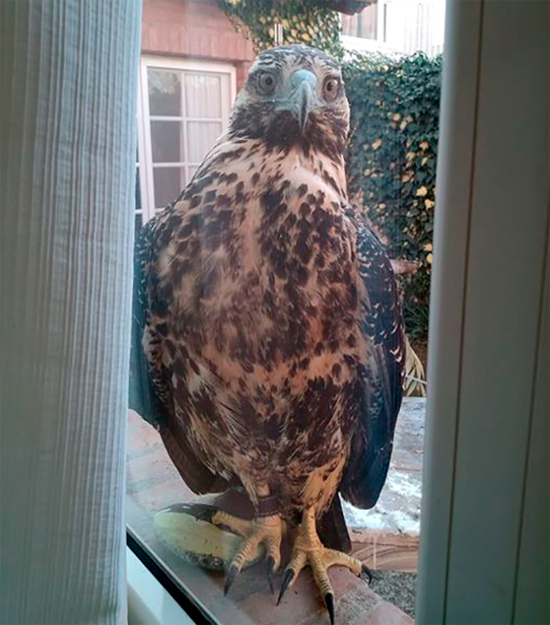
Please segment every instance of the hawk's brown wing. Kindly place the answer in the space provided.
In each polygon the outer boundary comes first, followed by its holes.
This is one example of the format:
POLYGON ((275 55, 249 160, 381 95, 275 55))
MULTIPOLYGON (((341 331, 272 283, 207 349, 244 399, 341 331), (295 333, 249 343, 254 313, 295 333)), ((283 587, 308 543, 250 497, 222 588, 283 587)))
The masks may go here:
POLYGON ((390 261, 382 245, 373 233, 365 225, 357 225, 357 255, 362 279, 365 285, 368 297, 363 303, 364 310, 362 330, 371 347, 367 366, 360 373, 357 390, 357 399, 360 417, 359 426, 353 438, 350 456, 340 491, 344 498, 360 508, 372 508, 377 501, 387 476, 393 444, 393 438, 397 417, 401 406, 405 357, 405 337, 401 309, 394 276, 390 261))
POLYGON ((186 484, 195 493, 219 492, 227 488, 227 482, 210 471, 191 446, 188 439, 185 424, 176 419, 171 386, 169 382, 172 373, 164 366, 160 357, 156 359, 154 348, 148 357, 144 352, 141 341, 146 330, 150 331, 149 320, 151 311, 167 305, 162 299, 162 292, 154 288, 155 278, 154 272, 156 253, 156 221, 155 218, 143 226, 139 233, 136 241, 134 259, 134 276, 129 407, 134 410, 157 429, 171 458, 186 484))

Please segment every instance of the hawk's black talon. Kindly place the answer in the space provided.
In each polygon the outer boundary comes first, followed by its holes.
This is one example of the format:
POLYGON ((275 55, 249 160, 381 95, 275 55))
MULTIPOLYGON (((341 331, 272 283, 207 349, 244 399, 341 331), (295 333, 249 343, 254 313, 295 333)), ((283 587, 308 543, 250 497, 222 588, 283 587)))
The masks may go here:
POLYGON ((189 506, 188 513, 195 517, 197 519, 205 522, 212 523, 212 517, 219 511, 215 507, 203 504, 193 504, 189 506))
POLYGON ((228 570, 226 574, 225 582, 224 587, 224 595, 226 595, 234 582, 240 571, 235 565, 231 565, 228 570))
POLYGON ((273 574, 274 570, 275 562, 274 558, 272 556, 268 556, 266 564, 267 564, 267 574, 268 582, 271 594, 273 594, 274 590, 273 579, 273 574))
POLYGON ((332 593, 328 593, 323 597, 325 605, 329 614, 331 625, 334 625, 335 621, 334 608, 334 596, 332 593))
POLYGON ((373 575, 370 569, 367 565, 363 564, 362 563, 361 574, 367 578, 367 583, 370 585, 373 579, 373 575))
POLYGON ((295 575, 294 569, 287 569, 284 574, 280 591, 279 596, 277 601, 277 605, 279 605, 289 585, 292 581, 295 575))

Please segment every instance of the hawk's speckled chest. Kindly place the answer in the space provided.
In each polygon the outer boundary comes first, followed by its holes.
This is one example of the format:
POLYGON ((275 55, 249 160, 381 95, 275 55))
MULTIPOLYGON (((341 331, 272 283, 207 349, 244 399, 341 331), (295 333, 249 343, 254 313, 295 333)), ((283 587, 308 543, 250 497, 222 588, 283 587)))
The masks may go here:
POLYGON ((344 216, 342 204, 346 201, 344 186, 329 160, 313 154, 307 159, 294 151, 287 155, 266 154, 258 144, 250 141, 216 150, 203 167, 209 173, 197 177, 184 196, 164 217, 165 228, 171 230, 171 238, 159 257, 158 275, 172 293, 170 315, 191 350, 208 359, 224 380, 232 385, 256 372, 260 377, 267 371, 270 382, 289 371, 291 377, 305 367, 304 359, 321 362, 334 361, 327 355, 354 351, 357 334, 354 330, 357 307, 358 278, 354 262, 354 229, 344 216))
POLYGON ((225 475, 276 470, 277 465, 289 471, 288 459, 299 454, 298 466, 304 480, 312 468, 303 463, 303 454, 310 454, 319 467, 346 454, 355 417, 352 395, 361 353, 365 354, 364 340, 357 324, 361 285, 354 258, 355 229, 344 215, 345 185, 342 173, 328 159, 315 155, 266 153, 259 142, 249 141, 222 143, 215 148, 179 201, 162 214, 156 228, 156 298, 166 304, 151 316, 151 336, 160 341, 161 357, 168 371, 179 410, 185 411, 195 445, 217 464, 212 468, 225 475), (251 463, 247 469, 237 468, 244 458, 251 463))

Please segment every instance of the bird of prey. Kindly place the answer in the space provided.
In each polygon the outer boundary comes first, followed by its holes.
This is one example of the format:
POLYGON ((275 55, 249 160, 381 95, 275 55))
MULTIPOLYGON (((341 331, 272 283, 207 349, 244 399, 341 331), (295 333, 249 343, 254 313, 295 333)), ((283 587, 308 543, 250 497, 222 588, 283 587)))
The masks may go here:
POLYGON ((281 595, 309 565, 333 621, 334 597, 327 570, 332 565, 343 565, 359 576, 362 564, 344 552, 349 546, 338 495, 357 506, 368 509, 375 504, 385 480, 390 459, 394 429, 401 402, 405 344, 400 306, 390 261, 375 235, 354 215, 347 198, 344 155, 349 128, 349 107, 338 62, 322 51, 299 45, 263 51, 254 63, 236 102, 227 132, 216 142, 193 178, 176 200, 142 228, 136 247, 134 339, 138 352, 133 378, 143 415, 157 426, 167 450, 185 482, 196 493, 221 492, 233 486, 243 489, 254 506, 254 517, 245 531, 241 520, 226 514, 219 521, 245 536, 227 571, 227 590, 259 544, 264 545, 270 576, 281 567, 280 547, 285 526, 297 527, 292 553, 282 575, 281 595))

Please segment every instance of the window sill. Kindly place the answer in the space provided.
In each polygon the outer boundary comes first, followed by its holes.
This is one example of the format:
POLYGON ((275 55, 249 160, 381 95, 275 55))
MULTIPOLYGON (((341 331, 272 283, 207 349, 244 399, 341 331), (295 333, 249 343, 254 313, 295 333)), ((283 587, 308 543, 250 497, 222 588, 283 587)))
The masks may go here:
POLYGON ((128 547, 126 559, 127 567, 128 601, 128 625, 194 625, 194 622, 155 577, 128 547))

